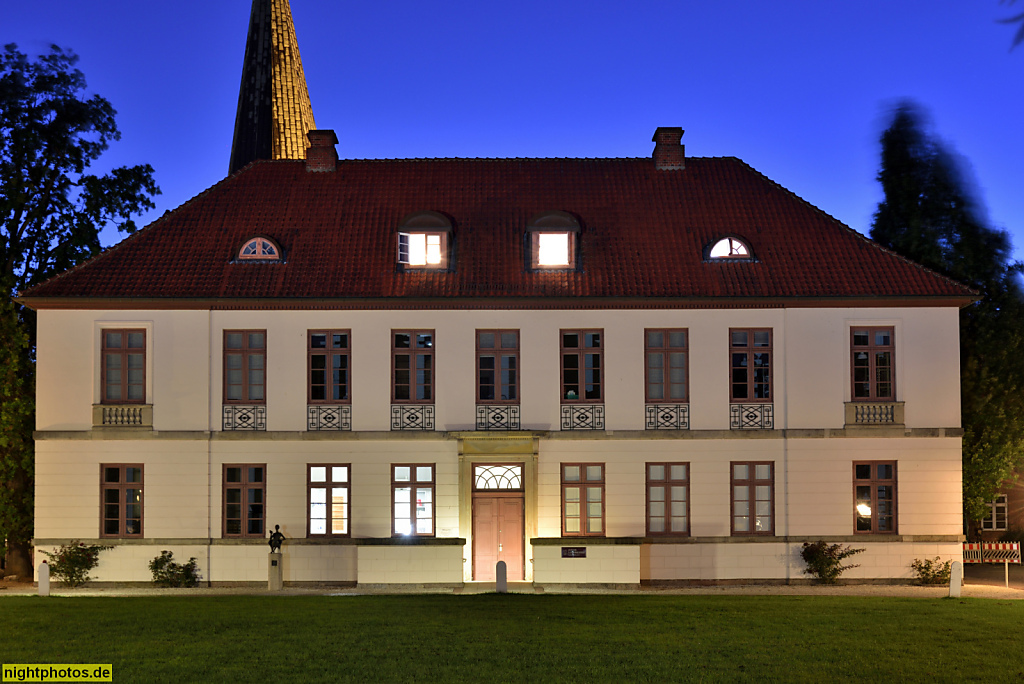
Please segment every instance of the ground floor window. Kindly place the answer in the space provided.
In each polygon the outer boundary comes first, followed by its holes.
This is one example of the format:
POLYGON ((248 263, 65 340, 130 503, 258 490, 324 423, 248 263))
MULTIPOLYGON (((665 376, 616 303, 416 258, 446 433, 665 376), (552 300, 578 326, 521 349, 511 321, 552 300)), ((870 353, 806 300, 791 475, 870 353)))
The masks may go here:
POLYGON ((223 469, 223 537, 265 537, 265 504, 266 464, 224 464, 223 469))
POLYGON ((896 532, 896 462, 891 461, 854 462, 854 501, 855 533, 873 533, 892 534, 896 532))
POLYGON ((393 536, 434 536, 434 504, 435 466, 431 464, 392 464, 393 536))
POLYGON ((731 530, 733 535, 774 535, 774 464, 770 462, 732 462, 732 523, 731 530))
POLYGON ((342 537, 350 535, 349 524, 350 466, 346 464, 308 464, 308 536, 342 537))
POLYGON ((143 537, 143 466, 139 464, 102 464, 101 469, 101 498, 102 504, 101 537, 143 537))
POLYGON ((675 535, 688 535, 689 491, 689 463, 648 463, 646 467, 647 473, 647 533, 654 535, 670 534, 675 535))
POLYGON ((987 504, 987 514, 981 521, 981 529, 992 531, 1003 531, 1007 530, 1007 513, 1008 509, 1007 498, 1006 494, 1000 494, 987 504))
POLYGON ((564 536, 605 536, 604 516, 605 508, 604 503, 605 483, 604 464, 562 463, 561 468, 562 510, 562 532, 564 536))

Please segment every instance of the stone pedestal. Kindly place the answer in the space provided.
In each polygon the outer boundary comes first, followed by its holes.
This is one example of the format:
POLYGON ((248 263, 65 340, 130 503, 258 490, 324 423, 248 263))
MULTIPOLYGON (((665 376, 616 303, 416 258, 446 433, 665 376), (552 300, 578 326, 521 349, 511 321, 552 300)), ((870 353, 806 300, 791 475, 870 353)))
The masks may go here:
POLYGON ((45 559, 40 565, 38 571, 38 595, 42 597, 46 597, 50 595, 50 569, 45 559))
POLYGON ((270 553, 268 556, 268 591, 280 591, 283 587, 283 578, 282 553, 270 553))

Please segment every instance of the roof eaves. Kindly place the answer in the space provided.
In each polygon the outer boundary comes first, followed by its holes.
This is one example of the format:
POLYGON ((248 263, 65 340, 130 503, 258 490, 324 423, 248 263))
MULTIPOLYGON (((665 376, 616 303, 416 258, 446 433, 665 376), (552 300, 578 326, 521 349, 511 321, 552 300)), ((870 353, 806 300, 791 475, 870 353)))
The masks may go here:
POLYGON ((154 229, 165 221, 170 219, 176 213, 184 209, 230 182, 256 165, 264 163, 274 163, 270 160, 254 160, 234 173, 217 182, 173 209, 168 209, 160 217, 111 246, 102 250, 94 256, 60 273, 54 275, 44 281, 33 286, 24 292, 19 292, 17 296, 19 300, 27 297, 31 298, 33 291, 46 285, 72 275, 84 267, 89 266, 115 252, 125 245, 136 239, 145 232, 154 229))
POLYGON ((727 157, 741 164, 762 178, 773 186, 834 223, 844 230, 871 246, 951 285, 965 292, 965 296, 969 293, 974 302, 981 298, 981 293, 966 285, 952 278, 919 263, 885 247, 839 220, 756 169, 737 157, 727 157))

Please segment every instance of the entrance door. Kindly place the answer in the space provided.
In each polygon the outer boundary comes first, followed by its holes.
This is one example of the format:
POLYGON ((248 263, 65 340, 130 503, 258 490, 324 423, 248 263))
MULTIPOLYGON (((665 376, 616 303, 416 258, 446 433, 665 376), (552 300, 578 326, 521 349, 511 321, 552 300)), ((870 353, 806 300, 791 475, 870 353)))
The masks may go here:
POLYGON ((505 561, 507 568, 507 580, 512 581, 522 581, 524 577, 524 532, 523 519, 524 499, 522 493, 508 494, 477 493, 473 500, 473 578, 478 581, 495 581, 495 566, 498 561, 505 561))

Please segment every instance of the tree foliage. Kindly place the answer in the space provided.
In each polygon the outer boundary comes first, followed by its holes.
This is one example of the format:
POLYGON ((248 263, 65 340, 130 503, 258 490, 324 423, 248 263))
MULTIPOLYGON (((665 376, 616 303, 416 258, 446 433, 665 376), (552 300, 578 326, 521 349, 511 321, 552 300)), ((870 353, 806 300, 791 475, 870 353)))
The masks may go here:
POLYGON ((1024 466, 1024 302, 1019 284, 1021 264, 1011 261, 1012 246, 1007 233, 989 226, 961 163, 927 131, 922 111, 908 102, 897 107, 891 125, 882 135, 881 168, 878 175, 885 196, 875 214, 870 237, 896 252, 970 286, 979 293, 980 301, 961 310, 960 319, 964 499, 966 515, 973 520, 983 515, 983 505, 1014 472, 1024 466))
POLYGON ((117 168, 102 176, 85 172, 120 135, 111 103, 98 95, 87 95, 84 75, 75 67, 77 56, 56 46, 33 62, 10 43, 0 54, 0 246, 0 282, 20 292, 96 254, 100 248, 98 231, 110 223, 130 234, 136 228, 131 215, 154 206, 149 196, 158 194, 150 165, 117 168))
MULTIPOLYGON (((19 319, 14 303, 8 297, 0 297, 0 484, 4 485, 0 490, 0 555, 6 555, 8 537, 16 543, 30 539, 32 531, 32 491, 30 486, 33 476, 33 444, 31 439, 34 414, 34 375, 29 353, 29 337, 19 319)), ((8 569, 14 574, 22 573, 26 568, 13 565, 8 569)))
MULTIPOLYGON (((1024 43, 1024 13, 1020 13, 1015 15, 998 20, 999 23, 1012 24, 1019 24, 1019 27, 1013 39, 1011 46, 1011 50, 1024 43)), ((1015 4, 1016 0, 1000 0, 1000 4, 1007 3, 1011 5, 1015 4)))
POLYGON ((149 165, 116 168, 103 175, 87 173, 90 167, 120 135, 111 103, 98 95, 88 95, 84 75, 75 67, 77 56, 56 46, 33 61, 10 43, 0 53, 0 334, 0 542, 7 538, 9 571, 26 572, 27 551, 32 532, 32 462, 31 437, 33 406, 34 315, 11 301, 11 295, 34 286, 100 252, 99 231, 110 224, 129 234, 136 229, 132 216, 154 206, 149 197, 159 193, 149 165))

